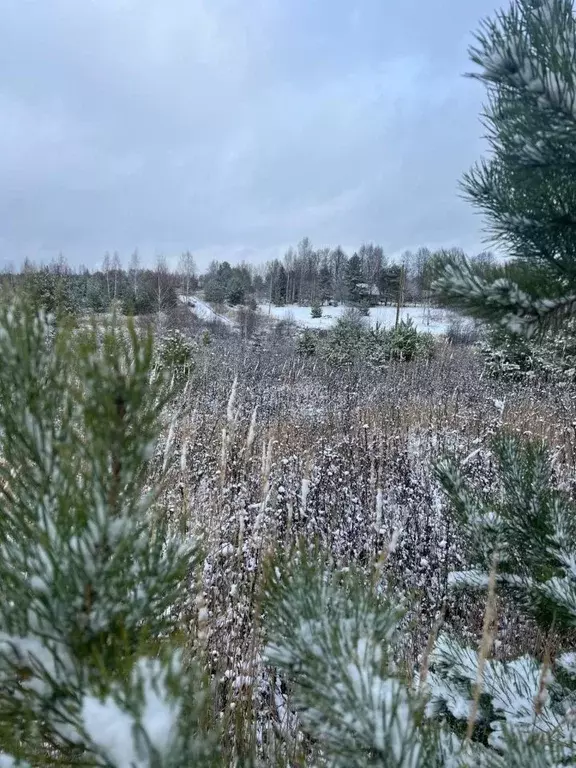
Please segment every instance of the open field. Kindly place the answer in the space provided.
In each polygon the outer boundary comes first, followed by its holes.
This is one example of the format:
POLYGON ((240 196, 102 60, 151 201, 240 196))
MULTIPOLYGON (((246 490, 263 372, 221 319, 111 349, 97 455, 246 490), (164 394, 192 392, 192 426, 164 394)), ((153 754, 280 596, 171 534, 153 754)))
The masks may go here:
MULTIPOLYGON (((476 641, 482 626, 483 605, 446 595, 447 574, 462 562, 458 533, 448 521, 444 501, 433 478, 432 461, 449 450, 460 456, 480 489, 489 487, 493 477, 489 440, 498 429, 545 438, 555 454, 558 473, 567 488, 574 487, 576 460, 573 450, 576 409, 570 390, 531 386, 512 386, 486 378, 476 351, 442 344, 434 360, 393 364, 381 372, 362 366, 335 369, 296 355, 289 340, 272 338, 258 349, 226 336, 204 350, 192 380, 178 405, 171 439, 174 452, 163 505, 179 534, 203 536, 207 556, 203 572, 203 608, 207 608, 206 640, 211 673, 218 685, 218 718, 224 721, 231 755, 247 754, 255 747, 263 764, 306 764, 285 690, 261 661, 262 638, 259 593, 269 553, 289 550, 301 536, 318 540, 331 551, 340 568, 352 563, 370 565, 396 536, 399 540, 385 567, 386 574, 413 603, 402 664, 417 670, 432 626, 444 602, 448 600, 444 623, 466 638, 476 641)), ((538 648, 542 641, 533 625, 504 606, 499 619, 500 655, 538 648)), ((199 609, 195 602, 184 619, 184 625, 197 629, 199 609)))
MULTIPOLYGON (((264 318, 273 321, 290 321, 302 328, 323 329, 331 328, 335 323, 348 309, 347 305, 331 306, 323 306, 321 318, 313 318, 311 314, 311 306, 290 305, 280 306, 261 302, 258 306, 258 313, 264 318)), ((411 320, 418 330, 438 335, 446 333, 450 318, 450 312, 438 308, 418 306, 401 307, 400 320, 411 320)), ((220 321, 232 327, 234 321, 228 316, 234 312, 231 308, 216 309, 209 303, 194 295, 189 298, 192 312, 200 319, 206 321, 220 321)), ((366 321, 373 327, 378 326, 388 328, 396 323, 397 308, 393 306, 377 306, 370 308, 366 321)), ((187 296, 180 295, 180 301, 187 303, 187 296)))
MULTIPOLYGON (((280 307, 268 304, 262 304, 259 308, 263 315, 270 315, 279 320, 292 320, 301 327, 320 329, 326 329, 332 327, 338 318, 344 314, 347 308, 344 304, 336 307, 330 306, 324 306, 322 315, 319 319, 311 317, 311 306, 288 305, 280 307)), ((445 333, 448 325, 448 319, 449 313, 443 310, 420 307, 401 307, 400 318, 404 320, 412 319, 418 330, 438 334, 445 333)), ((394 325, 396 318, 396 307, 390 306, 377 306, 370 309, 367 320, 373 328, 378 324, 382 327, 390 327, 394 325)))

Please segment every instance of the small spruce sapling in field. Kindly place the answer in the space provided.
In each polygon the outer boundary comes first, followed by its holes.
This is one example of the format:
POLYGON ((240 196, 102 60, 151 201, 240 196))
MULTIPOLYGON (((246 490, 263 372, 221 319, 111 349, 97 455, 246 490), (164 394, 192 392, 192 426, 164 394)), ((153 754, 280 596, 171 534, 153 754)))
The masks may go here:
POLYGON ((358 309, 362 316, 367 317, 369 316, 370 312, 370 305, 367 301, 363 300, 358 304, 358 309))
POLYGON ((154 367, 152 336, 139 337, 132 324, 74 332, 18 300, 0 306, 0 628, 0 764, 125 765, 215 765, 216 743, 204 721, 208 692, 201 669, 184 659, 178 642, 179 620, 190 572, 199 556, 198 545, 174 539, 163 517, 153 514, 159 488, 145 490, 146 469, 163 425, 165 410, 174 393, 173 383, 154 367))
POLYGON ((194 358, 196 349, 195 343, 178 330, 173 330, 166 334, 161 338, 157 348, 155 365, 158 370, 162 370, 168 375, 174 376, 180 382, 184 382, 188 380, 195 366, 195 362, 194 358))
POLYGON ((419 332, 410 317, 406 320, 403 320, 395 327, 388 332, 386 338, 389 354, 391 359, 395 359, 409 361, 418 357, 423 357, 430 356, 433 350, 434 344, 433 338, 431 334, 419 332))
POLYGON ((311 357, 316 354, 317 344, 317 339, 313 332, 309 329, 305 329, 298 338, 297 345, 297 350, 300 355, 307 357, 311 357))
POLYGON ((311 316, 313 319, 317 319, 321 318, 323 313, 323 309, 321 303, 316 300, 311 306, 311 316))

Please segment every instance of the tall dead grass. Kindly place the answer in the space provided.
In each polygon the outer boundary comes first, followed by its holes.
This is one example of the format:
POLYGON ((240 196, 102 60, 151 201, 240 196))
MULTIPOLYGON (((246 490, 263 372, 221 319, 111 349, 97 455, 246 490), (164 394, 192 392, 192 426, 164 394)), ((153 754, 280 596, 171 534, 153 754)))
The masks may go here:
MULTIPOLYGON (((204 350, 194 376, 177 407, 169 481, 162 504, 174 526, 183 534, 201 536, 206 550, 201 599, 183 616, 184 625, 202 632, 208 666, 218 691, 215 716, 223 723, 230 763, 255 753, 264 765, 305 765, 307 749, 290 712, 288 692, 260 660, 262 637, 259 595, 268 557, 279 549, 290 550, 301 537, 322 542, 342 568, 353 562, 370 566, 386 551, 381 575, 413 598, 404 661, 414 670, 424 662, 431 632, 438 630, 438 617, 461 635, 477 641, 482 634, 484 607, 467 605, 463 598, 447 597, 447 572, 462 565, 460 543, 431 474, 432 461, 448 450, 461 456, 480 487, 489 487, 494 478, 489 449, 491 435, 502 429, 549 440, 560 474, 572 488, 576 415, 572 391, 530 385, 515 387, 485 378, 476 353, 467 348, 441 347, 433 361, 394 364, 378 371, 362 365, 337 370, 295 355, 288 340, 256 347, 237 339, 220 339, 204 350)), ((494 620, 502 656, 539 641, 535 628, 505 606, 494 620)))

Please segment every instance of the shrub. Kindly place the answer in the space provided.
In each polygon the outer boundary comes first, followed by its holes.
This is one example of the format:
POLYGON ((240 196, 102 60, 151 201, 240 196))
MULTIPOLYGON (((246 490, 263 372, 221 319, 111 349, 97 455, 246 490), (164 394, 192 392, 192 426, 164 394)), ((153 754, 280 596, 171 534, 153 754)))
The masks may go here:
POLYGON ((321 304, 318 302, 316 302, 312 304, 311 309, 311 317, 315 319, 321 318, 323 313, 323 309, 321 304))
POLYGON ((367 301, 362 301, 364 302, 359 303, 357 308, 361 315, 367 317, 370 313, 370 309, 373 305, 367 301))
POLYGON ((316 334, 309 329, 305 329, 298 338, 297 345, 297 350, 299 354, 308 357, 315 356, 318 342, 316 334))
POLYGON ((226 288, 226 300, 230 306, 236 306, 244 303, 245 299, 245 290, 241 281, 237 278, 232 278, 226 288))
POLYGON ((354 308, 348 308, 328 332, 321 347, 321 356, 329 362, 336 365, 345 365, 350 364, 362 357, 365 349, 368 331, 368 326, 358 309, 354 308))
POLYGON ((297 329, 297 325, 293 314, 289 312, 284 315, 284 317, 275 323, 273 331, 276 336, 280 338, 286 338, 294 335, 297 329))
POLYGON ((409 361, 417 357, 426 357, 431 354, 434 346, 434 340, 432 334, 419 332, 416 328, 411 318, 405 321, 403 320, 394 328, 387 333, 385 342, 388 348, 390 358, 409 361))
POLYGON ((158 311, 158 304, 157 295, 150 283, 144 283, 139 289, 133 303, 134 315, 147 315, 152 314, 158 311))
POLYGON ((449 343, 455 346, 460 345, 471 345, 477 343, 480 338, 480 333, 478 325, 475 321, 456 315, 451 315, 446 332, 446 338, 449 343))
POLYGON ((156 353, 156 365, 159 370, 163 371, 175 376, 177 380, 182 381, 187 379, 190 375, 194 368, 194 354, 196 350, 196 345, 179 330, 172 330, 161 338, 156 353))
POLYGON ((396 328, 386 329, 379 326, 370 329, 360 309, 351 307, 338 320, 333 328, 329 330, 319 346, 319 354, 331 364, 346 365, 359 361, 363 361, 378 367, 382 367, 392 360, 410 361, 416 358, 429 357, 434 351, 434 339, 430 334, 418 332, 411 320, 401 322, 396 328))
POLYGON ((226 298, 226 287, 218 278, 212 278, 205 283, 204 290, 204 300, 213 304, 221 304, 225 302, 226 298))

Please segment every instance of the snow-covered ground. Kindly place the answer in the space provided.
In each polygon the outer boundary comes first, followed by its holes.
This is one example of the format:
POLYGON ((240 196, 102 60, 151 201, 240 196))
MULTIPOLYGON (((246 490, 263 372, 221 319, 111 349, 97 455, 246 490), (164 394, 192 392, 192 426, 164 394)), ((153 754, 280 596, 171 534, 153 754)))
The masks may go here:
POLYGON ((183 303, 193 302, 194 306, 190 309, 200 318, 207 321, 211 321, 218 320, 227 325, 234 326, 234 322, 229 318, 224 315, 219 314, 207 303, 203 301, 196 296, 190 296, 180 295, 179 298, 183 303))
MULTIPOLYGON (((259 309, 263 314, 272 316, 280 320, 285 319, 294 321, 298 325, 309 328, 324 329, 330 328, 345 311, 348 307, 341 305, 337 307, 324 306, 321 318, 311 318, 311 307, 292 305, 282 307, 266 304, 262 304, 259 309)), ((400 313, 401 319, 405 320, 410 317, 419 330, 437 334, 446 333, 449 319, 447 311, 417 307, 403 307, 400 313)), ((377 323, 384 327, 389 327, 394 325, 396 318, 396 307, 388 306, 378 306, 370 309, 369 316, 365 319, 374 327, 377 323)))
MULTIPOLYGON (((343 305, 336 307, 324 306, 322 316, 318 318, 312 318, 310 306, 289 305, 282 307, 266 304, 259 304, 259 310, 263 315, 267 315, 278 320, 291 320, 301 327, 320 329, 328 329, 349 309, 343 305)), ((401 320, 411 318, 418 330, 425 331, 435 334, 442 334, 446 332, 449 320, 449 313, 443 310, 432 309, 421 307, 403 307, 400 312, 401 320)), ((229 326, 236 327, 235 321, 231 318, 218 313, 206 302, 194 295, 189 297, 181 295, 180 300, 186 303, 188 298, 194 303, 193 312, 203 320, 212 321, 216 319, 229 326)), ((373 327, 378 324, 383 327, 390 327, 395 324, 396 316, 396 307, 390 306, 380 306, 371 308, 366 319, 373 327)))

